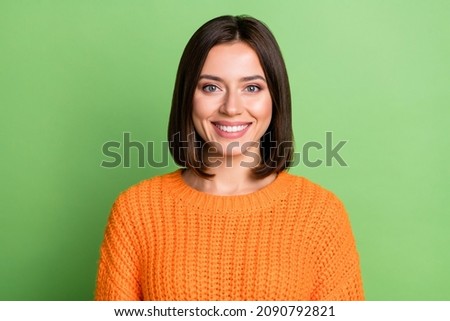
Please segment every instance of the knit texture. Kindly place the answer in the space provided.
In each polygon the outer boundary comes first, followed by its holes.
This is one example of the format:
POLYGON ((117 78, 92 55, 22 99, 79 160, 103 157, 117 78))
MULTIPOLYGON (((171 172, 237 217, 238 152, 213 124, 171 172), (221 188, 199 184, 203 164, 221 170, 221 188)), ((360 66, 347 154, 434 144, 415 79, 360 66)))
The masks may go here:
POLYGON ((364 300, 358 256, 349 220, 343 205, 333 193, 306 179, 283 172, 270 184, 258 191, 246 195, 222 196, 200 192, 187 185, 182 178, 180 169, 172 173, 146 180, 129 188, 118 197, 112 208, 101 247, 95 295, 95 300, 181 300, 185 301, 206 300, 324 300, 364 300))

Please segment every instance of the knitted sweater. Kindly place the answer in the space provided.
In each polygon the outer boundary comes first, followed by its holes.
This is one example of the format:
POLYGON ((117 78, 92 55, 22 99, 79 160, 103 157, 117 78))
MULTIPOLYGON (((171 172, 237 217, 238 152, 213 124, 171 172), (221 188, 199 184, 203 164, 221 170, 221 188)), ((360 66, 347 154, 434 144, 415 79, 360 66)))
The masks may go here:
POLYGON ((129 188, 118 197, 112 208, 101 249, 95 300, 162 300, 166 301, 225 300, 364 300, 358 256, 350 224, 343 205, 334 194, 304 178, 281 172, 273 182, 262 189, 246 195, 222 196, 200 192, 187 185, 182 178, 180 169, 172 173, 143 181, 129 188))

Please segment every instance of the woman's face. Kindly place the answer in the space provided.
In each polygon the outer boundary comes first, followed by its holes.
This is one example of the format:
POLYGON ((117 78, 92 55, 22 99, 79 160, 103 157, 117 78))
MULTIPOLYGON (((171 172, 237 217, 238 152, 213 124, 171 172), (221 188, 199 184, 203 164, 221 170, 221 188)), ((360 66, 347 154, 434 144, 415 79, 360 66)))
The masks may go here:
MULTIPOLYGON (((250 46, 243 42, 233 42, 214 46, 209 52, 201 72, 198 84, 195 90, 193 101, 193 123, 198 134, 207 142, 216 147, 218 155, 233 156, 241 154, 248 149, 249 143, 258 142, 270 124, 272 112, 272 101, 268 86, 257 54, 250 46)), ((254 151, 259 153, 259 147, 254 151)))

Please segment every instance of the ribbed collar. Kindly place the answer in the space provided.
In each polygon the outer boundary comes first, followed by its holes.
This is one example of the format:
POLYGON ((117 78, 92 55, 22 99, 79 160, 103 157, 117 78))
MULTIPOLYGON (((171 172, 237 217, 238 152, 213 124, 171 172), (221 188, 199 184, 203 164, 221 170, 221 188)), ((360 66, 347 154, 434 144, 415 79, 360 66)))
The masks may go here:
POLYGON ((188 206, 210 210, 214 210, 221 209, 227 211, 239 211, 239 212, 265 208, 271 205, 275 201, 286 197, 286 196, 296 177, 284 171, 278 174, 275 180, 260 190, 248 194, 238 195, 218 195, 201 192, 193 188, 186 184, 182 177, 182 168, 163 177, 163 186, 168 186, 168 191, 172 196, 188 206))

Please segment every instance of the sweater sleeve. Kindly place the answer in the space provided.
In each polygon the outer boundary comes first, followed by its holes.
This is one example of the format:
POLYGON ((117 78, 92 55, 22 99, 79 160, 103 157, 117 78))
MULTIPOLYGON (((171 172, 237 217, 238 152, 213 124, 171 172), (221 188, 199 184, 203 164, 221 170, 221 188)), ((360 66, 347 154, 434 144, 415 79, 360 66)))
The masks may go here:
POLYGON ((355 301, 364 300, 364 296, 359 259, 353 234, 348 216, 342 203, 335 195, 332 194, 328 200, 325 213, 323 216, 322 227, 319 231, 320 240, 317 248, 316 265, 317 274, 312 299, 323 301, 355 301))
POLYGON ((106 228, 103 241, 100 248, 100 259, 98 267, 97 280, 95 294, 95 300, 112 301, 130 301, 141 300, 141 293, 139 281, 139 269, 136 236, 134 232, 132 221, 130 218, 128 209, 129 203, 124 195, 121 195, 114 204, 111 211, 106 228))

